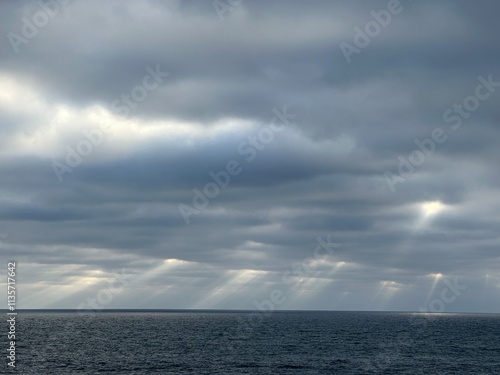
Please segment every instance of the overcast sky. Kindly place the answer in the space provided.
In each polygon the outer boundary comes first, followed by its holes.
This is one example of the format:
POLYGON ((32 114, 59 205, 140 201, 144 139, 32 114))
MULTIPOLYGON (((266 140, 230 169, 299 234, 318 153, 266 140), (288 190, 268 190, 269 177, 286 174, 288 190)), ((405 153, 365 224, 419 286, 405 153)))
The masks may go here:
POLYGON ((261 1, 251 0, 191 1, 52 1, 45 10, 35 1, 0 1, 0 257, 4 268, 9 260, 17 261, 18 308, 219 308, 252 309, 270 305, 277 309, 405 310, 499 312, 500 304, 500 132, 499 1, 261 1))

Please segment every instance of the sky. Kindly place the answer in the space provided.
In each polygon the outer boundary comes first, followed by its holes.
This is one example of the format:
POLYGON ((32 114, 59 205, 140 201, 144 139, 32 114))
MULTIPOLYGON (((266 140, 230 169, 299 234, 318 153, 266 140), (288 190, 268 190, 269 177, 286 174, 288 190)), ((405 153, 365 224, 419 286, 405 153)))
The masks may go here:
POLYGON ((16 261, 17 308, 110 309, 243 309, 382 310, 448 312, 498 312, 500 307, 500 148, 500 54, 498 46, 500 2, 494 0, 468 1, 274 1, 248 0, 184 1, 46 0, 42 2, 2 0, 0 6, 0 260, 7 273, 7 261, 16 261))

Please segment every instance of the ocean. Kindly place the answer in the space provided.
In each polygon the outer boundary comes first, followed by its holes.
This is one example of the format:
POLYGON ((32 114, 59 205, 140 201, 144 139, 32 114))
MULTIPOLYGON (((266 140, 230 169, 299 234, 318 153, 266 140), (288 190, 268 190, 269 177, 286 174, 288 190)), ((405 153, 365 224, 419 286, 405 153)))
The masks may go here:
MULTIPOLYGON (((101 312, 97 313, 55 312, 20 312, 17 317, 16 336, 16 370, 11 369, 5 364, 0 372, 9 373, 47 375, 70 374, 330 374, 500 374, 500 314, 425 314, 386 312, 273 312, 265 315, 261 312, 195 311, 167 311, 163 312, 101 312)), ((2 345, 7 345, 5 337, 2 345)))

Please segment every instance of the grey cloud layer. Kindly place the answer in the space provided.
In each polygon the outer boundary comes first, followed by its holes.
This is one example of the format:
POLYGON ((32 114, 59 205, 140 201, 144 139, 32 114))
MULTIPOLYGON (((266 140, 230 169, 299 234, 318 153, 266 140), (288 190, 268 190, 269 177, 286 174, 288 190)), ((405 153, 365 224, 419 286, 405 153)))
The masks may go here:
POLYGON ((500 4, 494 1, 401 2, 405 9, 348 65, 338 43, 353 43, 354 27, 364 28, 372 10, 387 9, 387 1, 345 3, 333 1, 245 1, 221 22, 211 2, 141 1, 70 2, 15 54, 6 34, 21 33, 23 15, 30 19, 40 8, 33 2, 0 2, 0 74, 35 92, 39 101, 10 103, 4 94, 13 88, 9 84, 0 95, 0 144, 2 148, 0 195, 0 232, 10 235, 0 243, 2 258, 15 258, 26 267, 26 307, 74 307, 101 287, 100 278, 124 267, 135 275, 148 272, 159 298, 141 300, 140 282, 114 301, 116 307, 252 307, 252 299, 264 294, 262 286, 280 285, 281 273, 312 254, 317 236, 331 235, 341 245, 330 262, 321 265, 317 283, 304 284, 305 295, 290 306, 299 308, 416 309, 424 303, 433 281, 429 274, 459 276, 470 288, 452 308, 467 311, 496 311, 499 307, 499 154, 500 90, 492 93, 456 132, 442 119, 445 111, 474 93, 480 75, 500 81, 497 16, 500 4), (74 148, 82 138, 80 127, 95 127, 83 113, 94 105, 114 112, 112 103, 141 83, 147 68, 158 64, 171 75, 130 113, 130 119, 138 124, 133 137, 115 130, 59 184, 50 162, 64 159, 66 145, 74 148), (208 172, 221 170, 234 158, 244 169, 187 227, 178 209, 179 203, 191 204, 194 188, 202 189, 210 179, 208 172), (436 127, 445 129, 449 138, 392 193, 383 172, 397 172, 400 155, 406 158, 417 148, 413 140, 429 138, 436 127), (237 147, 270 122, 274 109, 286 105, 297 117, 248 163, 237 147), (36 305, 28 305, 29 294, 40 290, 39 282, 76 285, 96 269, 105 272, 97 280, 60 299, 36 299, 36 305), (419 203, 439 200, 450 207, 419 228, 419 203), (82 116, 61 128, 50 125, 59 105, 82 116), (246 270, 266 271, 241 286, 232 273, 246 270), (147 135, 163 122, 195 129, 178 134, 165 125, 164 131, 147 135), (401 284, 393 296, 379 284, 387 279, 401 284), (178 264, 153 272, 166 259, 180 259, 189 263, 178 264), (24 150, 38 131, 47 143, 33 143, 33 153, 24 150), (227 298, 209 298, 218 287, 227 289, 227 298), (385 297, 373 302, 373 297, 380 289, 385 297), (342 261, 347 264, 334 271, 334 263, 342 261), (137 298, 135 306, 127 305, 127 298, 137 298))

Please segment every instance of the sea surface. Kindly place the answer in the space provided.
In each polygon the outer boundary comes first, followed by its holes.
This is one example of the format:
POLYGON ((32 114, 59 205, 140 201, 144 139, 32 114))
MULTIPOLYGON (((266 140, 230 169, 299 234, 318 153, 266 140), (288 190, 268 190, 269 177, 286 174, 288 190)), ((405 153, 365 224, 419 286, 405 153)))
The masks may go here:
MULTIPOLYGON (((265 314, 257 312, 170 311, 166 312, 34 313, 19 313, 17 320, 17 367, 13 372, 4 364, 0 373, 35 374, 40 375, 77 374, 299 374, 500 374, 500 314, 429 314, 362 312, 276 312, 265 314)), ((2 338, 2 345, 6 348, 6 338, 2 338)))

